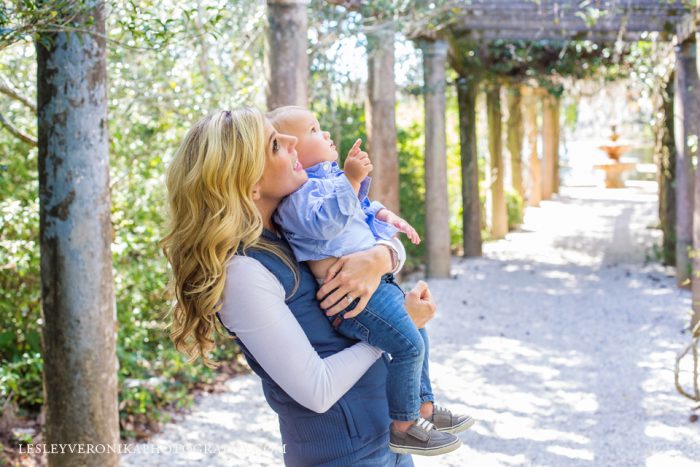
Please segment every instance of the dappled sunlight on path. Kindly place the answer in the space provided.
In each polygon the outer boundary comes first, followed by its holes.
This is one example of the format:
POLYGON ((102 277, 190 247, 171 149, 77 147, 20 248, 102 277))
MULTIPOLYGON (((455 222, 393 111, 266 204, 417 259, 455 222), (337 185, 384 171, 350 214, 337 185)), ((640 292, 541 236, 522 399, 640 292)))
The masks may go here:
MULTIPOLYGON (((460 435, 466 446, 453 453, 435 458, 413 458, 417 466, 468 466, 550 465, 563 466, 674 466, 693 465, 700 457, 700 424, 688 423, 689 404, 673 390, 673 359, 688 338, 682 333, 690 303, 689 292, 676 289, 669 271, 655 263, 644 264, 659 231, 647 228, 656 221, 655 195, 647 184, 621 190, 565 187, 558 198, 528 210, 524 226, 501 241, 485 244, 483 259, 453 258, 453 279, 429 281, 439 306, 439 315, 430 323, 432 379, 438 402, 458 411, 470 412, 478 421, 472 429, 460 435)), ((204 396, 199 407, 181 422, 167 427, 154 441, 166 454, 141 453, 124 457, 124 465, 195 465, 204 460, 209 465, 280 465, 277 420, 264 402, 259 382, 251 375, 230 380, 231 393, 204 396), (177 454, 175 450, 182 444, 208 443, 222 452, 177 454)))
MULTIPOLYGON (((655 194, 643 184, 625 190, 604 190, 588 188, 564 189, 557 199, 528 210, 523 228, 501 241, 485 245, 485 257, 465 260, 454 258, 453 280, 430 281, 439 302, 439 316, 430 324, 434 385, 439 401, 472 414, 479 421, 471 431, 460 435, 467 446, 442 458, 440 465, 460 466, 513 465, 684 465, 700 457, 700 426, 688 422, 689 404, 674 391, 672 370, 675 355, 686 340, 682 332, 690 302, 689 292, 676 290, 670 272, 657 264, 644 264, 659 233, 649 228, 655 221, 655 194)), ((417 466, 435 465, 428 458, 415 458, 417 466)))

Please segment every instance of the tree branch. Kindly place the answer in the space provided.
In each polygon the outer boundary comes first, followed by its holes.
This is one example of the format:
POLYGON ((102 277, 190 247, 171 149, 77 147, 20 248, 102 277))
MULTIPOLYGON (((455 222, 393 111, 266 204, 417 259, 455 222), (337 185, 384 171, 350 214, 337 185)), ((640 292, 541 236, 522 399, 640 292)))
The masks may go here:
POLYGON ((22 141, 34 147, 36 147, 38 144, 37 140, 33 137, 29 135, 24 133, 7 120, 4 115, 0 114, 0 125, 4 126, 9 132, 22 141))
POLYGON ((4 94, 22 103, 26 106, 30 108, 35 115, 37 112, 36 104, 26 97, 22 95, 15 89, 14 89, 4 77, 0 76, 0 93, 4 94))

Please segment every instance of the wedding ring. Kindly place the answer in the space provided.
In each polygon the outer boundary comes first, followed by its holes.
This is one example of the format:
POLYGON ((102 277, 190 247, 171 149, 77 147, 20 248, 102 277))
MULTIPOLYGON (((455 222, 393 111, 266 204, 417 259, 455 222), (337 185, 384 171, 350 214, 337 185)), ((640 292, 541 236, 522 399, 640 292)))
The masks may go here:
POLYGON ((348 304, 352 304, 352 303, 354 300, 354 298, 349 294, 348 293, 345 297, 348 303, 348 304))

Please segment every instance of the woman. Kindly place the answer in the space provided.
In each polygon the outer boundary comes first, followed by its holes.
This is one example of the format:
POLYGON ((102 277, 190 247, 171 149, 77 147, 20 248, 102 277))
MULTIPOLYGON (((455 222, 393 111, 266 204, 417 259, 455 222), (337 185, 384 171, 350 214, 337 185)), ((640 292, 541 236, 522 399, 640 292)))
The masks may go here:
MULTIPOLYGON (((167 172, 167 184, 171 216, 171 231, 163 241, 163 249, 174 271, 172 285, 177 301, 172 309, 172 340, 192 361, 200 356, 206 365, 215 365, 206 354, 213 349, 217 317, 229 332, 235 335, 252 369, 261 377, 266 400, 278 415, 287 466, 327 465, 413 465, 409 456, 398 456, 388 451, 388 414, 386 390, 387 367, 381 351, 363 342, 357 343, 334 332, 320 305, 330 314, 343 310, 348 296, 369 298, 385 274, 396 269, 394 254, 385 244, 338 259, 321 289, 305 264, 296 263, 271 218, 281 199, 298 188, 307 178, 295 155, 296 138, 276 132, 259 111, 247 108, 234 111, 216 111, 197 123, 186 136, 167 172)), ((406 305, 417 326, 422 327, 436 311, 425 282, 406 295, 406 305)))

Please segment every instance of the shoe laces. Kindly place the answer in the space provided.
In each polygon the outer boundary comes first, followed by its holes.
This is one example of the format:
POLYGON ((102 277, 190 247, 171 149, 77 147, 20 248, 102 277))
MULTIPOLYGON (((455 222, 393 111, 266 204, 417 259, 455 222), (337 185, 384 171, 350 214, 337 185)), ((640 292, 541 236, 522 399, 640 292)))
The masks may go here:
POLYGON ((425 431, 430 431, 434 429, 435 429, 435 425, 429 421, 421 417, 419 417, 416 421, 416 426, 421 429, 425 431))
POLYGON ((439 413, 451 416, 452 414, 450 410, 438 405, 434 404, 433 409, 433 413, 434 415, 439 413))

